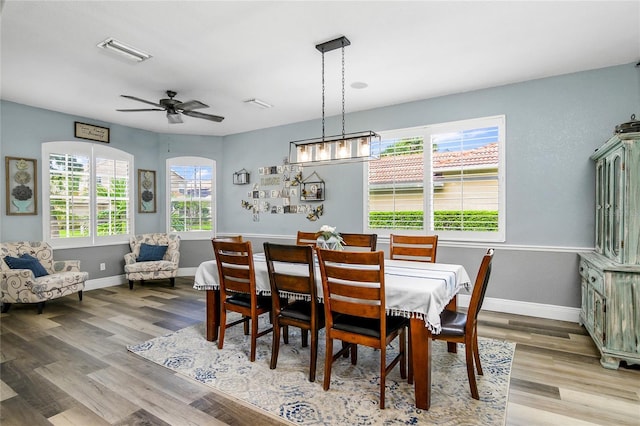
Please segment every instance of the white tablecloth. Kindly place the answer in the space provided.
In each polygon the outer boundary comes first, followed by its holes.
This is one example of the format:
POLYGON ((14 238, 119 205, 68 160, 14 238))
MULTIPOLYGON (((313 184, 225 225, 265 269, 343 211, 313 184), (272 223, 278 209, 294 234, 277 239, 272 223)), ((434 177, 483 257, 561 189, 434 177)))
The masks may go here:
MULTIPOLYGON (((436 263, 418 262, 385 259, 385 292, 387 313, 393 315, 400 315, 408 318, 418 317, 424 320, 426 325, 432 333, 438 334, 441 328, 440 321, 440 313, 451 299, 464 287, 468 289, 471 285, 471 281, 464 267, 460 265, 436 263)), ((194 288, 198 290, 217 290, 219 286, 218 272, 215 260, 202 262, 197 269, 194 281, 194 288)), ((261 295, 271 295, 270 286, 265 257, 263 253, 254 254, 254 264, 257 292, 261 295)), ((322 288, 319 269, 316 266, 316 276, 318 288, 318 296, 322 298, 322 288)), ((288 265, 287 270, 291 272, 300 267, 288 265)))

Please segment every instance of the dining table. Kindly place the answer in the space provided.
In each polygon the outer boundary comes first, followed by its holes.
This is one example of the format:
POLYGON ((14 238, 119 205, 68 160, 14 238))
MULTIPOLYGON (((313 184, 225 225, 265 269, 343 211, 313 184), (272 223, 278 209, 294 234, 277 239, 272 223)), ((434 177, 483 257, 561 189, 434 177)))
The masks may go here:
MULTIPOLYGON (((403 316, 410 319, 410 334, 412 349, 411 362, 413 366, 415 395, 415 403, 417 408, 428 410, 431 402, 431 335, 441 333, 440 314, 445 308, 452 310, 456 309, 458 291, 464 288, 470 291, 472 283, 463 265, 384 259, 386 314, 403 316)), ((218 271, 215 259, 200 263, 196 271, 193 288, 197 290, 206 291, 206 339, 211 342, 218 338, 220 308, 218 271)), ((264 253, 254 253, 254 268, 257 294, 266 296, 271 294, 267 264, 264 253)), ((323 296, 319 267, 316 260, 316 281, 318 298, 321 302, 323 296)), ((289 265, 291 273, 300 265, 289 265)), ((455 352, 455 344, 448 346, 450 352, 455 352)), ((280 293, 281 297, 294 296, 280 293)))

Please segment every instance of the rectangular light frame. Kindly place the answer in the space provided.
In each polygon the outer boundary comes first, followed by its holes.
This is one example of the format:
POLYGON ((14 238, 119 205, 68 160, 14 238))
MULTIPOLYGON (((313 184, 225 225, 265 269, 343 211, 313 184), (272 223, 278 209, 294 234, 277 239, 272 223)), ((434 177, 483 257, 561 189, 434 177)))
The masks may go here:
POLYGON ((97 47, 110 51, 117 53, 137 62, 142 62, 151 58, 152 56, 140 50, 127 45, 115 39, 110 37, 103 41, 98 44, 97 47))
POLYGON ((372 131, 366 131, 354 133, 344 134, 319 138, 300 140, 290 142, 289 153, 288 159, 290 164, 317 166, 330 164, 358 162, 375 160, 379 159, 381 140, 381 136, 372 131))

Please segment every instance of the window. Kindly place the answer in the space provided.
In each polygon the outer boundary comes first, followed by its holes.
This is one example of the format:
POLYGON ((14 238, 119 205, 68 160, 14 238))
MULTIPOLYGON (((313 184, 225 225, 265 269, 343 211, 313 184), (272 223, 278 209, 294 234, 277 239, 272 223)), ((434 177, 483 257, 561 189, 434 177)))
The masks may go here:
POLYGON ((95 144, 75 142, 50 142, 42 144, 43 197, 44 205, 50 208, 43 210, 43 238, 54 247, 77 247, 128 241, 133 229, 132 204, 133 156, 117 149, 95 144))
POLYGON ((215 215, 214 188, 215 161, 199 157, 175 157, 167 160, 167 184, 169 220, 168 227, 171 232, 178 232, 182 238, 194 239, 203 238, 210 238, 214 233, 214 219, 215 215))
POLYGON ((505 136, 504 115, 386 132, 381 132, 380 160, 368 162, 368 214, 367 221, 369 231, 380 234, 396 232, 428 234, 437 233, 442 239, 466 241, 505 241, 505 229, 504 140, 505 136))

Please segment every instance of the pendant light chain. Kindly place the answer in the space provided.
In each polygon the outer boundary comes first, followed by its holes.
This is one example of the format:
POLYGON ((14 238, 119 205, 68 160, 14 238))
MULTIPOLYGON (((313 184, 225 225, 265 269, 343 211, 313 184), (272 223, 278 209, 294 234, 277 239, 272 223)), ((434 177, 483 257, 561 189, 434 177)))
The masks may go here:
POLYGON ((322 139, 324 142, 325 136, 325 68, 324 51, 322 51, 322 139))
POLYGON ((343 42, 342 47, 342 135, 344 138, 345 132, 345 47, 343 42))

